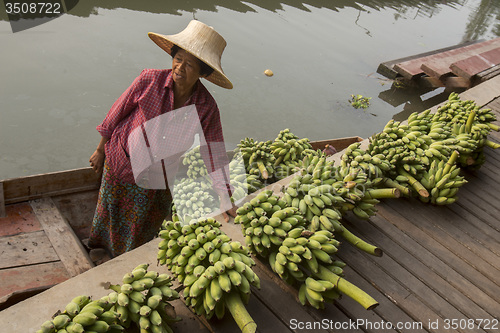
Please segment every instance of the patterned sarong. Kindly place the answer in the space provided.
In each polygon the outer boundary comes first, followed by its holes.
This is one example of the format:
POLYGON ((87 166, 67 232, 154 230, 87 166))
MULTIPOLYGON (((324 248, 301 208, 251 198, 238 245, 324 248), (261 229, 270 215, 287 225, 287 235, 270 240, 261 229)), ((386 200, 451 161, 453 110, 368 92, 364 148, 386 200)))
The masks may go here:
POLYGON ((106 248, 112 256, 116 256, 133 249, 153 239, 159 230, 164 219, 171 212, 171 198, 169 192, 165 190, 158 190, 144 189, 136 185, 123 182, 112 174, 109 167, 105 161, 99 196, 90 234, 88 246, 92 248, 106 248))

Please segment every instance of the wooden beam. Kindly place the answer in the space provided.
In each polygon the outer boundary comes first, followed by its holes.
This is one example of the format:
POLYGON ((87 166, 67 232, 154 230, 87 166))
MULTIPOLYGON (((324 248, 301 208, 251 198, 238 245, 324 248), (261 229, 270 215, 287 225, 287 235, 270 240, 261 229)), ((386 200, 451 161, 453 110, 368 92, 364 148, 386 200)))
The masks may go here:
POLYGON ((377 69, 377 73, 378 73, 390 79, 394 79, 400 75, 394 68, 396 64, 407 62, 416 59, 447 51, 478 43, 484 40, 477 40, 475 41, 471 41, 461 44, 451 46, 414 55, 401 58, 384 62, 380 64, 377 69))
POLYGON ((3 180, 4 190, 5 204, 9 204, 37 199, 47 196, 61 195, 89 190, 98 189, 100 184, 100 180, 91 167, 64 171, 3 180))
POLYGON ((5 201, 4 194, 3 182, 0 182, 0 218, 6 217, 5 201))
POLYGON ((483 42, 465 46, 447 51, 411 60, 394 65, 394 69, 400 74, 406 78, 411 79, 417 76, 424 74, 424 72, 431 76, 435 76, 440 79, 446 73, 450 72, 449 65, 454 62, 478 53, 484 52, 499 46, 500 44, 500 38, 495 39, 489 40, 483 42))
POLYGON ((51 198, 42 198, 30 202, 34 212, 48 237, 55 251, 71 276, 75 276, 92 268, 94 265, 87 252, 67 221, 63 217, 55 205, 51 198))

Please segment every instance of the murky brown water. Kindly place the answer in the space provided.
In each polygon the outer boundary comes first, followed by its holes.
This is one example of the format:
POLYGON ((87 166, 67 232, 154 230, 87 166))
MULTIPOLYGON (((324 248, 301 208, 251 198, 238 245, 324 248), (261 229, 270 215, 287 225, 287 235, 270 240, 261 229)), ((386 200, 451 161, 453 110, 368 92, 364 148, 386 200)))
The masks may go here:
MULTIPOLYGON (((224 36, 228 44, 222 60, 223 69, 234 84, 234 90, 226 90, 206 82, 207 88, 212 92, 220 107, 227 146, 232 149, 242 138, 249 136, 261 140, 274 139, 280 130, 287 127, 300 137, 308 137, 312 140, 358 135, 365 137, 379 131, 390 118, 404 116, 403 105, 393 106, 378 97, 390 88, 390 82, 375 72, 381 62, 453 45, 467 40, 488 39, 500 36, 499 20, 500 5, 498 1, 473 0, 443 1, 384 1, 380 0, 342 1, 238 1, 168 1, 105 1, 82 1, 70 13, 37 27, 13 34, 5 14, 0 15, 0 179, 84 167, 99 140, 95 127, 100 123, 111 105, 143 68, 170 68, 170 57, 147 38, 148 31, 170 34, 181 31, 193 17, 211 25, 224 36), (365 111, 353 109, 347 102, 352 93, 372 97, 370 107, 365 111), (274 71, 274 77, 266 77, 262 72, 268 68, 274 71)), ((418 106, 420 99, 413 96, 413 104, 418 106)))

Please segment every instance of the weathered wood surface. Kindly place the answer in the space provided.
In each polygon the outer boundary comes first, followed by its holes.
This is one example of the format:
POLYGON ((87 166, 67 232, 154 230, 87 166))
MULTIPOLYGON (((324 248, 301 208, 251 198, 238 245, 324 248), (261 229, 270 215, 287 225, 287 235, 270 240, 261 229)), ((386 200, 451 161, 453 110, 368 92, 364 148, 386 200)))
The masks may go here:
POLYGON ((73 193, 89 190, 95 190, 99 188, 100 179, 91 168, 83 168, 79 169, 71 170, 60 172, 56 172, 38 175, 3 180, 5 204, 9 204, 27 201, 43 197, 73 193))
POLYGON ((71 277, 66 270, 64 266, 59 260, 55 262, 51 262, 13 268, 1 269, 0 272, 0 281, 2 281, 2 289, 0 289, 0 306, 16 293, 23 292, 37 288, 42 289, 46 289, 64 281, 71 277))
POLYGON ((36 232, 27 233, 13 236, 9 236, 0 238, 0 269, 16 267, 34 264, 50 262, 59 260, 59 259, 48 238, 43 231, 34 231, 36 232))
POLYGON ((377 69, 377 73, 378 73, 390 79, 396 79, 400 74, 393 68, 396 64, 408 62, 412 60, 421 58, 433 55, 439 53, 455 49, 474 44, 482 42, 484 40, 479 40, 477 41, 471 41, 461 44, 451 46, 414 55, 396 59, 384 62, 380 64, 377 69))
POLYGON ((424 74, 424 71, 421 65, 425 64, 429 71, 427 74, 435 77, 440 78, 445 74, 450 71, 449 67, 451 63, 464 59, 473 55, 487 51, 500 46, 500 38, 489 40, 479 43, 474 44, 427 56, 402 62, 394 65, 394 69, 401 75, 407 79, 411 79, 417 76, 424 74))
POLYGON ((500 48, 496 48, 489 51, 481 53, 459 61, 452 63, 450 66, 451 71, 456 75, 467 79, 471 79, 474 76, 486 70, 494 67, 500 64, 500 48))
POLYGON ((90 269, 94 266, 82 244, 68 223, 59 212, 51 198, 43 198, 31 201, 32 208, 43 229, 50 241, 59 258, 62 262, 71 276, 75 276, 84 272, 90 269))
POLYGON ((0 182, 0 218, 2 218, 6 216, 6 211, 5 200, 4 195, 3 182, 0 182))

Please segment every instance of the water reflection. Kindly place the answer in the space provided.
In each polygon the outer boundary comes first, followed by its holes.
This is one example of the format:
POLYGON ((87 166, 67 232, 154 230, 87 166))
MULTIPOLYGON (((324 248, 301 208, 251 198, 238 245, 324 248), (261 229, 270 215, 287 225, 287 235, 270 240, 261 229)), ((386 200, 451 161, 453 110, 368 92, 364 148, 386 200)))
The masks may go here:
MULTIPOLYGON (((426 0, 422 1, 406 0, 399 1, 391 0, 360 0, 355 2, 350 0, 308 0, 304 1, 298 0, 247 0, 243 1, 225 0, 212 1, 202 0, 175 0, 171 1, 145 0, 141 1, 131 0, 110 0, 106 1, 96 0, 81 0, 76 7, 71 10, 69 14, 82 17, 87 17, 98 14, 99 8, 108 9, 115 9, 119 8, 145 12, 179 15, 183 12, 211 11, 217 13, 218 7, 222 7, 242 13, 256 11, 248 3, 273 12, 282 10, 285 5, 306 11, 310 11, 308 6, 319 8, 325 8, 336 11, 345 8, 353 8, 363 10, 371 9, 378 10, 390 8, 397 11, 395 18, 408 18, 405 14, 412 8, 418 7, 418 10, 415 15, 430 17, 439 10, 442 4, 456 8, 464 5, 468 0, 426 0)), ((0 20, 7 20, 6 12, 0 10, 0 20)), ((487 3, 484 7, 496 7, 493 1, 481 1, 487 3)), ((485 9, 483 14, 488 14, 489 9, 485 9)), ((480 20, 485 18, 477 17, 480 20)))

